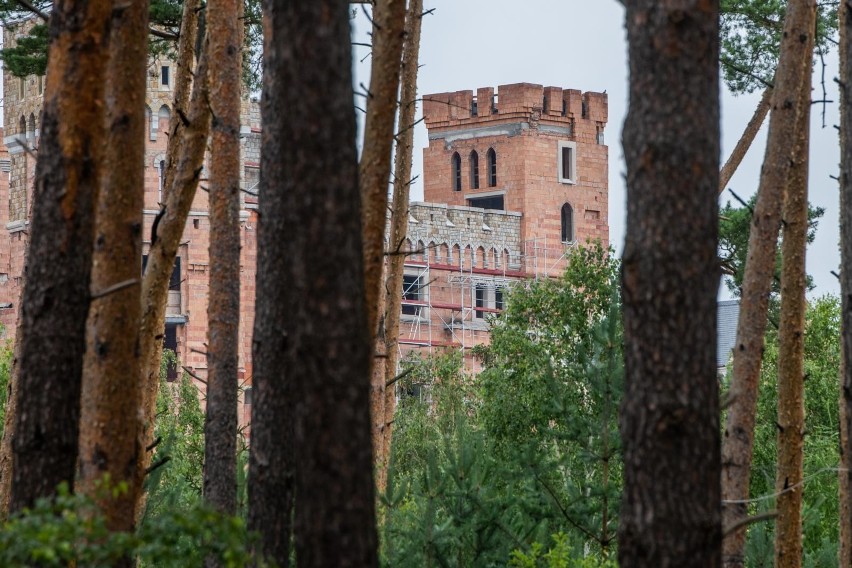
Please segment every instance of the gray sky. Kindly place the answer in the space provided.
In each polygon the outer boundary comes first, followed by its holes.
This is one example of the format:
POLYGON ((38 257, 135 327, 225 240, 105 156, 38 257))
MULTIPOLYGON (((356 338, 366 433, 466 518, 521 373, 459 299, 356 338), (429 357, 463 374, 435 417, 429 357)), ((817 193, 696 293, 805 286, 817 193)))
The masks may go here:
MULTIPOLYGON (((627 107, 627 55, 623 7, 615 0, 530 0, 523 2, 504 0, 426 0, 426 9, 435 8, 435 13, 424 18, 418 95, 522 82, 594 91, 606 91, 609 96, 609 121, 606 131, 606 141, 609 147, 610 234, 612 245, 620 252, 623 247, 625 223, 625 197, 623 153, 621 147, 621 130, 627 107)), ((808 269, 817 287, 812 295, 840 292, 837 280, 829 273, 839 266, 838 196, 837 183, 828 176, 837 175, 839 156, 837 132, 832 126, 838 122, 837 105, 827 107, 825 130, 821 125, 821 106, 812 107, 810 201, 825 208, 826 212, 819 225, 816 240, 808 252, 808 269)), ((733 97, 723 87, 722 100, 722 161, 726 159, 756 107, 760 93, 733 97)), ((729 186, 745 199, 756 191, 766 138, 764 127, 729 186)), ((835 50, 826 56, 826 85, 829 99, 836 100, 837 54, 835 50)), ((422 174, 422 148, 427 144, 426 129, 421 123, 416 130, 413 175, 422 174)), ((369 84, 369 61, 358 63, 367 53, 367 48, 356 47, 355 56, 356 83, 369 84)), ((368 41, 369 24, 359 10, 354 22, 353 41, 368 41)), ((818 64, 814 77, 814 99, 822 99, 820 80, 821 68, 818 64)), ((418 180, 412 190, 412 200, 422 200, 422 184, 418 180)), ((726 192, 719 202, 729 201, 730 197, 726 192)))

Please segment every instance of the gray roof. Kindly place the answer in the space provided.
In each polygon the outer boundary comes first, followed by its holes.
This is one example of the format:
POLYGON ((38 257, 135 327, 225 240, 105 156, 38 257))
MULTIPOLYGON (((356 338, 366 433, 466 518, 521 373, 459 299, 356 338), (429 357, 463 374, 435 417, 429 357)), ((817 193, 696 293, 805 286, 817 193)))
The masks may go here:
POLYGON ((717 367, 725 367, 731 357, 731 353, 736 343, 736 334, 739 312, 739 300, 728 300, 718 302, 717 307, 717 367))

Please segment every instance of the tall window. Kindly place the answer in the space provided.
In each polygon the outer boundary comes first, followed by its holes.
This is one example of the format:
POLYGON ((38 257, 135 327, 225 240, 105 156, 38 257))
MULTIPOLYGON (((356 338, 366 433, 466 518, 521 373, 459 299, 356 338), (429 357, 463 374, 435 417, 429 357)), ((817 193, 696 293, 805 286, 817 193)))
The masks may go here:
POLYGON ((402 314, 406 315, 419 316, 422 309, 421 305, 413 303, 423 301, 424 297, 423 290, 423 284, 421 279, 418 275, 408 274, 403 274, 402 314))
POLYGON ((469 159, 470 173, 470 189, 479 189, 479 163, 478 154, 475 150, 471 152, 469 159))
MULTIPOLYGON (((476 285, 475 292, 475 308, 487 308, 486 301, 487 303, 487 288, 483 285, 476 285)), ((477 309, 475 312, 475 318, 484 318, 485 314, 484 310, 477 309)))
POLYGON ((170 82, 170 70, 169 66, 161 66, 161 84, 164 86, 169 86, 170 82))
POLYGON ((490 148, 487 153, 488 183, 489 187, 496 187, 497 183, 497 162, 496 153, 494 149, 490 148))
POLYGON ((562 206, 561 213, 561 238, 562 242, 574 242, 573 210, 570 204, 566 203, 562 206))
POLYGON ((452 161, 452 168, 453 190, 456 191, 461 191, 461 157, 457 152, 453 154, 452 161))
POLYGON ((560 141, 558 144, 558 153, 557 158, 559 183, 574 184, 577 182, 576 171, 576 143, 568 141, 560 141))

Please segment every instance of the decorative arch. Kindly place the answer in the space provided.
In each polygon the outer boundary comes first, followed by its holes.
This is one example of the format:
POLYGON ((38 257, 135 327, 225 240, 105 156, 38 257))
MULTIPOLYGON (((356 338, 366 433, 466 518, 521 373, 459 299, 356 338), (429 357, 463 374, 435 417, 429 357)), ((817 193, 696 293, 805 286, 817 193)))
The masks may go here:
POLYGON ((146 103, 145 108, 145 127, 149 134, 149 140, 154 141, 156 140, 156 128, 153 124, 152 119, 152 111, 150 107, 146 103))
POLYGON ((479 178, 479 160, 478 153, 474 150, 472 150, 469 157, 470 179, 470 189, 479 189, 480 185, 479 178))
POLYGON ((454 152, 451 161, 451 170, 453 190, 456 191, 461 191, 462 187, 461 178, 461 158, 458 152, 454 152))
POLYGON ((170 119, 171 112, 168 106, 164 104, 160 108, 158 112, 158 130, 163 129, 163 130, 167 129, 170 119))
POLYGON ((496 187, 497 183, 497 159, 496 152, 493 147, 488 149, 486 156, 487 167, 488 187, 496 187))
POLYGON ((426 254, 428 254, 425 243, 421 240, 418 240, 417 245, 417 250, 415 251, 414 258, 424 261, 427 259, 426 254))
POLYGON ((18 131, 19 138, 24 139, 26 135, 26 117, 23 115, 20 116, 18 128, 19 126, 19 133, 18 131))
POLYGON ((457 242, 452 248, 450 260, 450 264, 454 264, 458 260, 459 265, 462 266, 461 249, 460 245, 457 242))
POLYGON ((574 215, 573 208, 569 203, 565 203, 561 209, 561 241, 564 243, 569 243, 575 241, 574 215))
POLYGON ((429 241, 428 247, 426 251, 427 257, 430 264, 434 264, 437 262, 437 258, 436 258, 438 251, 436 243, 433 241, 429 241))
POLYGON ((489 252, 492 262, 493 268, 500 268, 501 266, 500 256, 496 249, 492 247, 489 252))

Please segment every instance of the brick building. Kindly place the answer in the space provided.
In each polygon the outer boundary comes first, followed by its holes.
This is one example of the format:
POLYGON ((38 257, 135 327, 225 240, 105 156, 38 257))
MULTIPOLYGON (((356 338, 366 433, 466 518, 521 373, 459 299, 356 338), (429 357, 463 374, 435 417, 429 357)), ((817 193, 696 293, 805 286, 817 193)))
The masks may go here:
MULTIPOLYGON (((400 343, 403 350, 431 350, 448 347, 467 348, 488 341, 488 316, 502 310, 505 287, 524 279, 557 276, 564 270, 566 256, 575 245, 596 239, 608 245, 608 150, 603 141, 607 114, 607 95, 522 83, 490 88, 424 96, 424 117, 430 141, 423 154, 424 202, 411 204, 407 247, 412 253, 406 261, 403 308, 400 343)), ((467 366, 475 369, 475 361, 467 357, 467 366)))
MULTIPOLYGON (((527 84, 514 85, 425 96, 424 113, 430 144, 424 151, 424 202, 411 205, 401 331, 401 349, 428 351, 451 347, 468 348, 488 340, 488 315, 502 310, 504 289, 512 283, 529 278, 559 275, 567 253, 576 243, 595 238, 608 243, 607 204, 607 147, 602 144, 607 114, 606 95, 527 84)), ((43 77, 16 78, 4 72, 4 145, 0 150, 0 240, 0 320, 9 339, 14 336, 20 297, 35 160, 39 144, 39 117, 44 86, 43 77)), ((165 338, 166 345, 177 352, 181 363, 203 378, 206 373, 207 310, 209 226, 206 192, 198 190, 182 239, 170 287, 165 338)), ((242 109, 241 286, 242 292, 239 351, 241 372, 250 377, 251 334, 254 316, 254 277, 256 269, 257 185, 259 179, 260 119, 257 102, 246 100, 242 109)), ((147 128, 145 163, 145 250, 150 244, 150 231, 162 197, 161 183, 171 111, 173 71, 169 60, 150 60, 146 105, 147 128)), ((21 29, 6 28, 5 45, 13 45, 21 29)))

